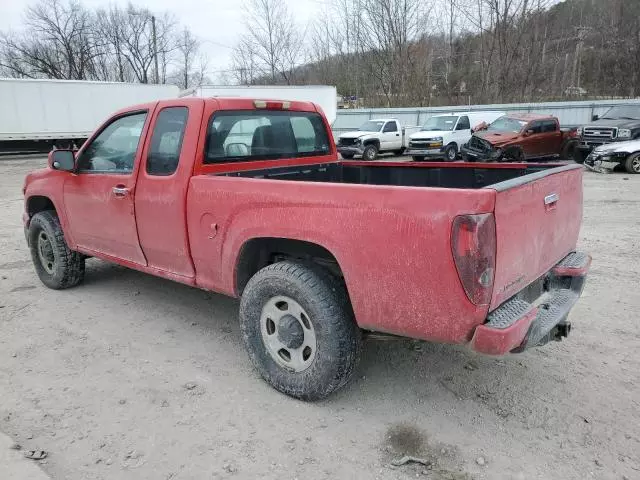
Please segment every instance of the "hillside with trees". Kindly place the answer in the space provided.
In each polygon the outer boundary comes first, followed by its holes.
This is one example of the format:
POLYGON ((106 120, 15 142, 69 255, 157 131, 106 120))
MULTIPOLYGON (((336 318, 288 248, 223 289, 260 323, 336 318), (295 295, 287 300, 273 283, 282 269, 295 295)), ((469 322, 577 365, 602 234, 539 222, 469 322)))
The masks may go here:
POLYGON ((251 14, 246 26, 247 33, 235 51, 236 80, 243 83, 315 83, 336 85, 341 95, 358 97, 360 106, 417 106, 598 98, 640 96, 640 2, 636 0, 569 0, 560 2, 545 0, 334 0, 307 32, 306 50, 301 49, 299 38, 287 42, 293 32, 300 32, 289 19, 281 28, 270 18, 282 17, 281 7, 276 16, 273 6, 280 3, 276 0, 251 0, 247 5, 251 14), (269 64, 270 45, 278 45, 277 64, 269 64), (269 43, 269 38, 285 39, 281 42, 269 43))

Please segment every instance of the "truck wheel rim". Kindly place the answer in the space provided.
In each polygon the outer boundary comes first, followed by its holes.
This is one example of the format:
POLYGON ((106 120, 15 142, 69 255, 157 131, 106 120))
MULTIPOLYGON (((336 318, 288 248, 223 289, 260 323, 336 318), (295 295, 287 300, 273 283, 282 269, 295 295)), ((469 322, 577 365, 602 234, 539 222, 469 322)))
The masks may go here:
POLYGON ((636 173, 640 173, 640 156, 637 157, 632 160, 632 170, 636 173))
POLYGON ((447 158, 452 161, 456 159, 456 153, 455 149, 451 148, 448 150, 447 151, 447 158))
POLYGON ((38 236, 37 246, 38 254, 39 259, 41 264, 47 273, 52 274, 54 273, 55 265, 55 257, 51 243, 50 239, 45 231, 41 231, 38 236))
POLYGON ((283 296, 274 296, 263 307, 260 320, 262 339, 267 351, 275 362, 286 369, 297 373, 306 370, 314 362, 317 346, 315 331, 309 316, 299 303, 289 297, 283 296))
POLYGON ((370 148, 366 150, 365 155, 367 159, 372 160, 373 160, 375 156, 375 152, 373 148, 370 148))

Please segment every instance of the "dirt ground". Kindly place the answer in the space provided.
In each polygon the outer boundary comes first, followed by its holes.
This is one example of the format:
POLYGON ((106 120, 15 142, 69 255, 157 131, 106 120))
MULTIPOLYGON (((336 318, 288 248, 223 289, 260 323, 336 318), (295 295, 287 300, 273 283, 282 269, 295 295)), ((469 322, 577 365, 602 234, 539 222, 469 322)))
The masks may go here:
POLYGON ((305 403, 288 398, 271 389, 254 372, 240 342, 236 300, 194 289, 95 260, 88 260, 86 282, 77 288, 59 292, 46 289, 35 276, 25 244, 21 223, 23 175, 44 164, 44 160, 0 160, 0 429, 28 450, 43 449, 50 453, 41 468, 56 479, 379 479, 425 478, 439 480, 486 479, 640 479, 640 248, 640 177, 623 174, 601 175, 585 171, 585 213, 579 248, 592 253, 594 261, 584 296, 569 316, 574 328, 569 340, 501 359, 480 356, 460 347, 401 341, 368 341, 354 382, 321 403, 305 403), (429 460, 430 466, 410 464, 392 469, 390 461, 409 454, 429 460))

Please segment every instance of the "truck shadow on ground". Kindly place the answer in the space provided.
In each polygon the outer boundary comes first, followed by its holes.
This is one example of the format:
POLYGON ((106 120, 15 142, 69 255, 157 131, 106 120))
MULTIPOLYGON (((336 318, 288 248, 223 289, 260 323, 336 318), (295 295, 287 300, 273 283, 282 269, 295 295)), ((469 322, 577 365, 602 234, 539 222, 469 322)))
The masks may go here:
MULTIPOLYGON (((467 404, 467 410, 490 413, 502 419, 516 419, 531 427, 544 427, 554 420, 546 411, 536 412, 549 399, 541 399, 540 376, 548 362, 562 362, 552 354, 541 353, 537 350, 518 355, 496 358, 478 355, 463 346, 434 344, 406 339, 376 340, 367 338, 363 345, 361 361, 353 380, 349 385, 320 404, 348 410, 359 408, 376 410, 400 403, 415 413, 422 411, 427 403, 449 408, 454 404, 467 404)), ((214 352, 223 349, 227 355, 236 356, 230 361, 247 366, 248 359, 243 347, 238 320, 238 300, 198 289, 97 260, 87 262, 87 275, 84 284, 78 290, 84 289, 87 294, 103 295, 106 290, 119 296, 125 305, 137 304, 149 314, 171 325, 166 329, 173 331, 200 329, 201 339, 214 352)), ((574 396, 565 390, 562 369, 558 367, 558 371, 545 373, 546 390, 554 390, 553 397, 574 396)))

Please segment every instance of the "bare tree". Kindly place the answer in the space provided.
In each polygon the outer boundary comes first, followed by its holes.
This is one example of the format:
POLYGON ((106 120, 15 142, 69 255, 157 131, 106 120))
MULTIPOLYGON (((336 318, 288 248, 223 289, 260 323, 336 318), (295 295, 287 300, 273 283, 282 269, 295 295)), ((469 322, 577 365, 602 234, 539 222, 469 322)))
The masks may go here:
POLYGON ((280 0, 248 0, 245 5, 246 19, 245 24, 246 32, 241 38, 234 50, 234 57, 241 57, 234 60, 237 68, 245 68, 249 67, 259 69, 262 75, 268 75, 272 83, 282 81, 288 84, 292 82, 295 68, 301 57, 304 37, 301 33, 285 3, 280 0))
POLYGON ((1 63, 4 69, 17 76, 34 77, 44 77, 62 79, 88 79, 96 77, 95 60, 98 53, 95 47, 96 38, 93 34, 93 15, 78 2, 72 0, 65 4, 58 0, 41 0, 41 3, 26 8, 25 19, 26 32, 20 34, 4 33, 0 36, 0 47, 3 53, 1 63))

